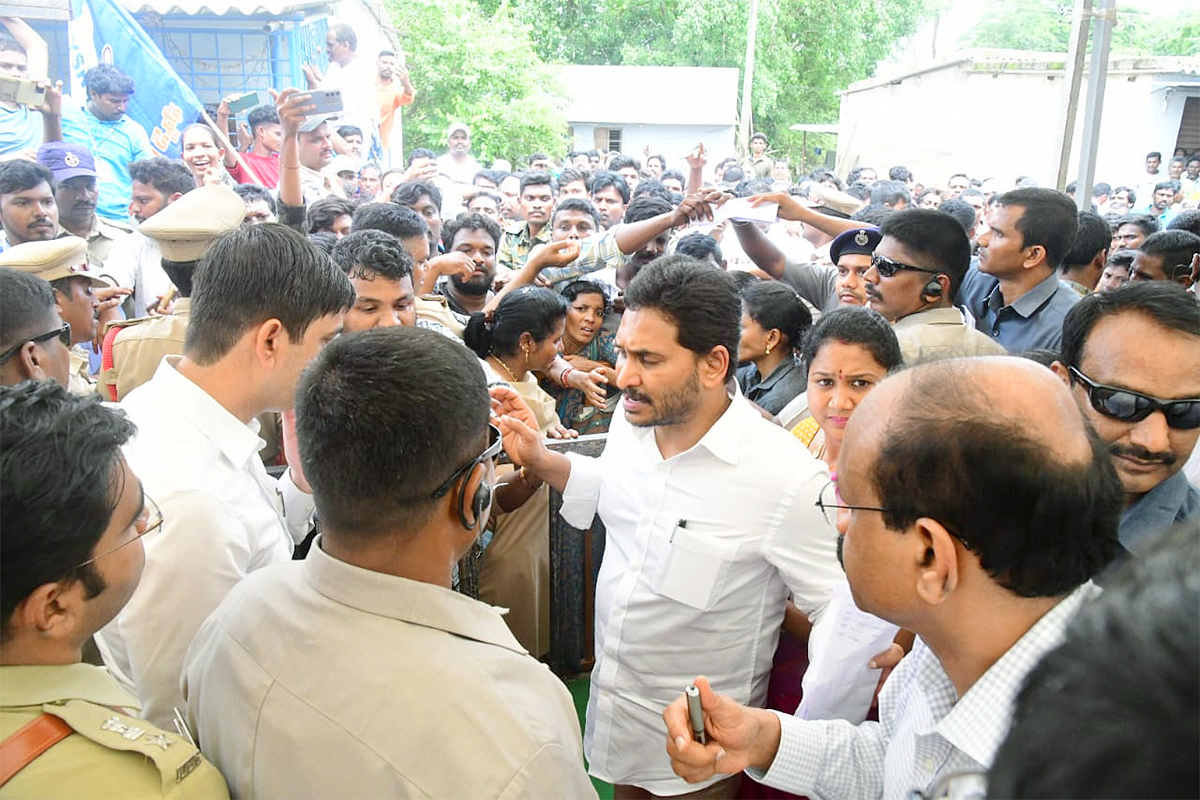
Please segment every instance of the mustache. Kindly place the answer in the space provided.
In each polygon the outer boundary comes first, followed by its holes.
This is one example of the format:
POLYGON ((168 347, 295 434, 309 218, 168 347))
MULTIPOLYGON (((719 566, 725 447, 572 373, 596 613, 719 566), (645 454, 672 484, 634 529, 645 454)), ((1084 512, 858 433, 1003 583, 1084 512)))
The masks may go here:
POLYGON ((634 389, 630 388, 625 390, 625 395, 632 400, 652 405, 652 402, 650 398, 634 389))
POLYGON ((1156 462, 1168 467, 1172 466, 1177 462, 1177 457, 1169 452, 1154 453, 1144 448, 1132 445, 1128 446, 1115 444, 1109 446, 1109 453, 1114 456, 1126 456, 1149 462, 1156 462))

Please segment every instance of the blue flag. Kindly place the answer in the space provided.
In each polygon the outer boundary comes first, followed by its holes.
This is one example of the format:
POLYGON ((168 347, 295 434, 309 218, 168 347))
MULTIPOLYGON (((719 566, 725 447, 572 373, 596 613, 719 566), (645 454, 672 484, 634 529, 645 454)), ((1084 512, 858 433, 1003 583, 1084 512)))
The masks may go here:
POLYGON ((76 98, 87 98, 83 83, 84 72, 102 62, 113 64, 130 75, 135 85, 135 92, 130 99, 127 114, 145 129, 154 148, 166 157, 178 159, 181 151, 180 140, 182 128, 198 119, 203 106, 193 91, 182 81, 154 42, 123 6, 114 0, 71 0, 72 19, 68 25, 70 52, 70 94, 76 98))

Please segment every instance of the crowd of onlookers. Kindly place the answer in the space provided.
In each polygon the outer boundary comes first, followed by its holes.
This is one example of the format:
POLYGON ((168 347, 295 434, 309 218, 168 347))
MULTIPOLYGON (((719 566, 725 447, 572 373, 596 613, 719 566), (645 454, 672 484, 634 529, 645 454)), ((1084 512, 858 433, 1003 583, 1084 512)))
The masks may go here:
MULTIPOLYGON (((393 152, 398 110, 415 96, 400 54, 359 57, 353 30, 333 25, 326 42, 331 68, 248 108, 234 95, 182 130, 180 160, 157 156, 127 108, 136 86, 117 64, 90 68, 78 105, 51 86, 40 109, 0 101, 0 591, 0 792, 6 795, 593 797, 591 777, 613 785, 616 796, 833 797, 988 796, 1181 796, 1195 793, 1200 648, 1200 454, 1200 154, 1149 155, 1138 177, 1094 186, 1090 203, 1022 176, 1010 182, 952 174, 943 186, 902 166, 799 173, 756 132, 744 158, 711 159, 702 143, 677 165, 660 155, 591 151, 477 163, 466 123, 448 126, 445 151, 393 152), (594 663, 583 732, 568 691, 544 664, 557 623, 551 587, 593 596, 594 663), (551 510, 604 542, 601 560, 551 568, 551 510), (313 89, 340 89, 343 111, 315 114, 313 89), (568 440, 604 433, 595 458, 568 440)), ((36 34, 23 22, 0 18, 0 73, 44 78, 36 34)))

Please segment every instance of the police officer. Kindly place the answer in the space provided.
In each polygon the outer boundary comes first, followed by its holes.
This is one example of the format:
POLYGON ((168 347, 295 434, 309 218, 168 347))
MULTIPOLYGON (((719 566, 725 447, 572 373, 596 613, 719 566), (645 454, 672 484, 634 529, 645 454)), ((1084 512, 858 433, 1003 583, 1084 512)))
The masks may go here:
MULTIPOLYGON (((64 322, 70 325, 70 345, 79 345, 92 342, 96 336, 98 320, 116 313, 116 307, 129 290, 112 288, 89 269, 86 240, 78 237, 67 236, 51 240, 26 242, 0 253, 0 267, 7 267, 36 276, 50 283, 54 291, 56 309, 64 322)), ((88 356, 81 347, 72 347, 70 355, 69 389, 76 394, 90 394, 95 392, 95 386, 90 376, 88 356)))
POLYGON ((201 187, 189 192, 144 222, 138 229, 157 244, 165 271, 178 292, 172 313, 111 323, 105 333, 99 385, 105 399, 119 401, 136 387, 150 380, 164 356, 182 354, 189 313, 192 271, 208 246, 219 235, 240 226, 245 212, 244 201, 229 188, 219 185, 201 187))
POLYGON ((102 271, 115 243, 129 235, 131 228, 99 216, 96 212, 98 194, 97 177, 93 155, 88 148, 73 142, 51 141, 43 144, 37 151, 37 161, 51 170, 56 185, 55 197, 59 212, 59 229, 56 236, 77 236, 86 239, 89 264, 98 272, 102 271))
POLYGON ((16 797, 229 797, 224 779, 188 739, 155 727, 135 717, 137 703, 104 668, 81 663, 83 645, 123 607, 139 582, 144 562, 141 537, 157 529, 162 517, 121 455, 121 448, 135 430, 124 414, 104 408, 96 395, 81 399, 51 381, 31 382, 0 388, 0 530, 0 644, 3 650, 0 691, 0 795, 16 797))

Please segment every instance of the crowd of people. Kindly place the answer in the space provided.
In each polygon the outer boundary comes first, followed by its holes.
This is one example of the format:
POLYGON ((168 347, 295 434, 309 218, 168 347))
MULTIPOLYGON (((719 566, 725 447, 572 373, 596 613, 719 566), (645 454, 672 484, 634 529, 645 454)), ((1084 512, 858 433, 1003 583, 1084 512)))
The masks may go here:
MULTIPOLYGON (((989 796, 1192 796, 1200 789, 1195 750, 1200 741, 1200 454, 1200 154, 1150 155, 1138 176, 1095 186, 1091 204, 1023 177, 919 179, 903 166, 797 173, 756 133, 745 156, 712 163, 701 143, 677 167, 660 155, 589 151, 478 164, 466 123, 448 126, 445 154, 418 148, 393 161, 391 122, 415 92, 396 53, 364 61, 351 28, 335 24, 326 39, 331 68, 248 109, 234 95, 182 131, 180 161, 157 156, 126 108, 137 87, 117 64, 90 68, 78 108, 51 85, 40 109, 0 101, 0 780, 5 796, 594 797, 599 779, 619 797, 826 797, 989 796), (566 687, 545 665, 551 633, 550 508, 576 529, 603 523, 604 558, 574 589, 594 584, 594 663, 583 731, 566 687), (313 90, 340 88, 347 106, 336 116, 315 113, 313 90), (569 440, 603 434, 601 455, 583 456, 569 440)), ((0 73, 46 78, 36 35, 21 21, 0 17, 0 73)))

